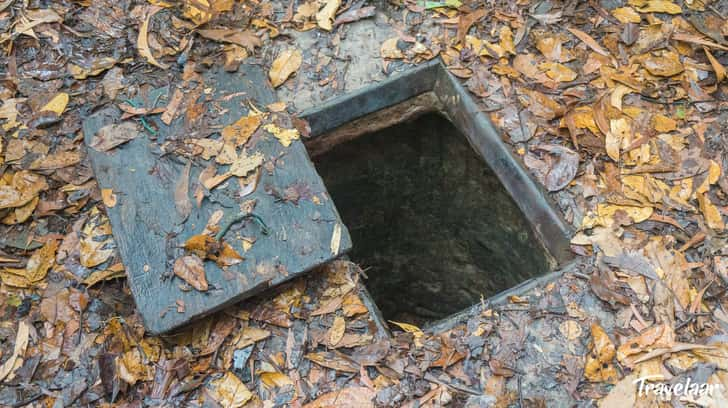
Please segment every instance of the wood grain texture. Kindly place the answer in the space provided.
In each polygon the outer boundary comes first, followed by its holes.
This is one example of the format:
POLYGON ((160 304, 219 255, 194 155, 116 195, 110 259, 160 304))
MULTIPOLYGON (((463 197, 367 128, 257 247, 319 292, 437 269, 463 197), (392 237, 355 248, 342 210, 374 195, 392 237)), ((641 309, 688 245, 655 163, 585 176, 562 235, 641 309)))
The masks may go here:
MULTIPOLYGON (((162 154, 158 144, 164 141, 182 140, 185 136, 183 115, 167 126, 157 117, 147 118, 160 130, 155 141, 142 129, 142 136, 107 152, 99 152, 89 148, 88 153, 100 188, 112 188, 118 198, 118 204, 107 211, 135 301, 148 331, 155 334, 165 332, 301 274, 348 251, 352 240, 343 224, 338 254, 331 254, 331 239, 334 228, 341 220, 301 141, 297 140, 287 149, 261 127, 247 144, 249 151, 260 151, 271 164, 265 167, 256 191, 241 199, 238 195, 240 188, 235 176, 214 189, 199 208, 195 205, 185 221, 175 208, 174 191, 188 159, 172 154, 162 154), (250 199, 258 201, 254 211, 268 226, 270 233, 265 236, 257 224, 251 221, 236 223, 223 238, 246 259, 224 271, 211 261, 204 262, 210 288, 206 293, 190 289, 178 278, 169 276, 175 259, 185 253, 181 246, 191 236, 201 233, 212 213, 222 209, 225 214, 220 226, 240 212, 240 203, 250 199), (290 186, 303 193, 298 201, 280 200, 274 192, 282 193, 290 186), (244 252, 240 237, 253 237, 257 240, 248 252, 244 252), (176 301, 184 302, 184 313, 177 312, 176 301)), ((214 70, 207 74, 203 86, 213 91, 207 108, 215 128, 232 123, 246 113, 244 107, 250 102, 259 107, 274 102, 274 94, 267 85, 265 74, 256 66, 242 66, 236 74, 214 70), (217 118, 213 112, 224 112, 217 118)), ((119 121, 121 113, 116 107, 109 107, 88 118, 83 127, 87 146, 99 128, 119 121)), ((191 203, 200 172, 208 163, 198 157, 192 161, 189 192, 191 203)), ((151 92, 146 99, 154 102, 158 92, 171 99, 168 87, 151 92)), ((282 127, 291 127, 287 116, 277 114, 276 123, 282 127)))

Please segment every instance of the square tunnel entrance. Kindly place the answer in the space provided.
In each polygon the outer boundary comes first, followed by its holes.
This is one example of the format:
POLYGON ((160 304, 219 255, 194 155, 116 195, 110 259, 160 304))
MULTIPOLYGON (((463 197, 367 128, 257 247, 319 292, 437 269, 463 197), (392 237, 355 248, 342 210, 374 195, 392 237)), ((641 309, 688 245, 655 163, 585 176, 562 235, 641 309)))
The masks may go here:
POLYGON ((511 152, 482 110, 440 62, 432 61, 381 83, 333 100, 302 114, 311 127, 307 149, 352 239, 351 259, 362 266, 367 276, 365 285, 385 319, 428 326, 452 323, 478 307, 483 299, 499 303, 509 294, 521 294, 558 274, 547 274, 571 260, 569 237, 573 231, 548 201, 539 185, 532 179, 511 152))
POLYGON ((495 174, 473 150, 464 136, 443 116, 432 112, 413 120, 360 136, 348 142, 339 144, 314 159, 315 165, 352 237, 351 259, 366 269, 366 286, 386 319, 421 324, 444 318, 524 281, 549 271, 551 266, 547 252, 535 236, 527 220, 495 174))

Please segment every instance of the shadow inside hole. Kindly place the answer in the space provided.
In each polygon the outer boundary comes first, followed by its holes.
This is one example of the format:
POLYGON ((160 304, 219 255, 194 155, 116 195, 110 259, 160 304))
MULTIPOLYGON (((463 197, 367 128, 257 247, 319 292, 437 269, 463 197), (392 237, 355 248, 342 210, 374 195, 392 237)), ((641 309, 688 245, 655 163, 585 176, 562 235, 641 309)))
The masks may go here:
POLYGON ((431 112, 414 120, 361 136, 336 146, 312 159, 353 239, 352 259, 367 270, 366 286, 386 319, 423 325, 448 316, 497 293, 550 270, 549 256, 530 228, 528 221, 492 171, 470 146, 464 136, 444 117, 431 112))

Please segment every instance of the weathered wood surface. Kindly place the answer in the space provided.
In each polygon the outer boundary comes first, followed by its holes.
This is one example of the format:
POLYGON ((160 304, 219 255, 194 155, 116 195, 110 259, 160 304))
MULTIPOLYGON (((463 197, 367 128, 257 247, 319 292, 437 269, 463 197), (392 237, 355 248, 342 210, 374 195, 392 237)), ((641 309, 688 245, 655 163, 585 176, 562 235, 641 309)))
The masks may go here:
MULTIPOLYGON (((107 211, 134 298, 148 330, 153 333, 165 332, 307 271, 351 249, 350 237, 335 208, 301 141, 296 139, 291 146, 285 147, 261 127, 247 144, 249 150, 263 153, 268 166, 263 166, 256 191, 242 198, 238 197, 240 186, 234 177, 214 189, 198 209, 192 196, 200 173, 208 163, 200 158, 193 159, 189 191, 193 209, 188 218, 184 221, 175 208, 174 190, 188 159, 172 154, 161 154, 159 142, 183 138, 183 114, 167 127, 156 117, 148 118, 160 131, 154 141, 148 133, 105 153, 87 149, 100 188, 112 188, 119 202, 107 211), (223 238, 246 259, 224 271, 212 261, 204 261, 209 290, 201 292, 191 288, 171 273, 174 260, 185 253, 181 246, 189 237, 201 233, 212 213, 221 209, 225 214, 221 225, 241 211, 240 204, 250 199, 258 201, 254 211, 271 229, 268 235, 263 234, 259 225, 251 221, 236 223, 223 238), (291 186, 301 193, 299 201, 281 200, 275 192, 282 193, 291 186), (337 223, 342 228, 338 252, 332 253, 332 235, 337 223), (257 240, 246 253, 239 237, 253 237, 257 240), (178 301, 184 303, 184 312, 177 312, 178 301)), ((202 86, 214 90, 207 111, 226 112, 211 125, 228 125, 243 116, 249 101, 259 107, 275 101, 263 72, 258 67, 242 66, 237 73, 211 72, 202 86)), ((121 113, 116 107, 109 107, 88 118, 84 124, 85 142, 89 144, 95 133, 105 125, 119 122, 121 113)), ((154 91, 171 97, 167 88, 154 91)), ((147 99, 153 102, 157 96, 152 92, 147 99)), ((288 119, 279 114, 278 124, 288 119)))

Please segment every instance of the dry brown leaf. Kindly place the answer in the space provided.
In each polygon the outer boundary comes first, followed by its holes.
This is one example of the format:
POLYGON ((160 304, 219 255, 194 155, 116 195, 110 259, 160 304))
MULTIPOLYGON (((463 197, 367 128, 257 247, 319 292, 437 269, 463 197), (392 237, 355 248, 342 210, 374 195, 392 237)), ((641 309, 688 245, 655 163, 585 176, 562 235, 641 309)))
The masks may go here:
POLYGON ((334 347, 341 341, 344 336, 345 331, 346 327, 346 323, 345 319, 341 316, 335 316, 333 323, 328 332, 328 336, 327 337, 329 346, 334 347))
POLYGON ((590 382, 604 382, 615 383, 617 380, 617 372, 613 362, 616 353, 614 345, 602 327, 596 323, 591 324, 591 332, 592 336, 591 349, 587 355, 584 370, 584 375, 590 382))
POLYGON ((642 63, 643 67, 653 75, 666 77, 670 77, 678 74, 684 71, 683 66, 677 53, 670 51, 665 51, 655 55, 651 54, 644 59, 642 63))
POLYGON ((339 390, 330 392, 322 395, 313 401, 303 406, 303 408, 328 408, 345 406, 361 408, 367 408, 374 407, 373 399, 376 395, 375 391, 366 387, 351 386, 345 387, 339 390))
POLYGON ((716 75, 716 82, 719 83, 726 78, 726 69, 710 52, 707 47, 702 47, 716 75))
POLYGON ((610 131, 607 133, 605 141, 605 147, 609 157, 616 162, 619 162, 620 154, 620 150, 623 140, 630 137, 631 128, 627 119, 623 118, 613 119, 610 122, 610 131))
POLYGON ((515 45, 514 42, 513 35, 512 31, 509 26, 503 26, 500 31, 499 36, 499 45, 504 51, 513 55, 516 55, 515 45))
POLYGON ((404 58, 404 55, 397 45, 399 40, 398 36, 385 40, 382 44, 380 50, 380 54, 382 58, 389 59, 400 59, 404 58))
POLYGON ((271 333, 269 331, 254 327, 249 326, 244 328, 242 332, 234 339, 233 343, 236 349, 241 349, 253 344, 257 342, 265 339, 269 337, 271 333))
POLYGON ((12 355, 0 366, 0 381, 2 381, 9 377, 12 373, 23 365, 23 358, 28 345, 30 332, 30 326, 23 320, 19 320, 15 342, 12 355))
POLYGON ((541 64, 540 63, 539 68, 544 71, 548 77, 556 81, 561 82, 569 82, 574 80, 578 77, 577 73, 572 70, 566 66, 562 64, 554 62, 545 62, 541 64))
POLYGON ((264 129, 275 136, 284 147, 289 147, 293 140, 299 139, 300 135, 299 131, 295 128, 289 129, 282 129, 274 124, 268 124, 264 126, 264 129))
POLYGON ((253 32, 249 30, 229 29, 203 29, 196 32, 203 37, 207 38, 214 41, 231 43, 243 47, 250 52, 254 52, 256 47, 262 46, 262 42, 258 36, 253 32))
POLYGON ((108 218, 95 207, 91 210, 89 218, 81 231, 80 248, 80 261, 83 266, 91 268, 103 263, 113 254, 115 246, 112 235, 111 226, 108 218))
POLYGON ((288 385, 294 385, 294 384, 290 377, 283 373, 273 371, 271 372, 264 372, 260 374, 260 378, 263 384, 269 389, 277 387, 282 387, 288 385))
POLYGON ((62 92, 55 96, 45 105, 40 109, 40 112, 49 111, 56 113, 57 115, 61 115, 65 109, 69 101, 69 94, 62 92))
POLYGON ((603 48, 590 36, 586 33, 582 31, 575 28, 567 28, 568 31, 578 38, 593 50, 599 54, 606 56, 610 56, 609 52, 603 48))
POLYGON ((291 75, 298 71, 302 62, 302 52, 296 49, 287 49, 280 53, 277 58, 273 62, 269 74, 270 81, 273 87, 278 87, 284 83, 291 75))
POLYGON ((184 94, 181 89, 175 89, 175 91, 170 99, 164 112, 160 117, 161 121, 167 125, 170 125, 172 121, 176 117, 177 111, 183 100, 184 94))
POLYGON ((631 23, 638 24, 641 22, 641 16, 631 7, 619 7, 612 10, 612 15, 619 21, 623 24, 631 23))
POLYGON ((235 146, 241 146, 245 145, 254 132, 257 130, 261 123, 263 118, 263 115, 253 113, 242 117, 234 123, 223 128, 221 133, 224 141, 235 146))
POLYGON ((331 31, 333 27, 332 25, 337 11, 341 4, 341 0, 325 0, 323 8, 316 14, 316 19, 318 26, 322 29, 327 31, 331 31))
POLYGON ((697 197, 699 204, 700 209, 703 214, 706 223, 708 227, 718 232, 724 231, 725 227, 725 223, 723 220, 719 210, 711 201, 706 193, 697 195, 697 197))
POLYGON ((104 204, 107 208, 113 208, 117 203, 117 197, 115 193, 114 195, 113 189, 107 188, 103 189, 101 189, 101 194, 102 200, 104 204))
POLYGON ((336 351, 328 351, 326 352, 321 352, 309 353, 305 355, 306 358, 319 365, 339 371, 353 373, 359 373, 359 365, 350 358, 336 351))
POLYGON ((206 387, 207 392, 220 406, 230 408, 239 408, 245 405, 253 396, 242 381, 230 371, 226 371, 223 376, 210 382, 206 387))
POLYGON ((87 285, 87 287, 91 287, 97 283, 104 281, 120 278, 124 278, 126 276, 123 264, 117 263, 107 268, 109 269, 95 271, 83 280, 83 284, 87 285))
POLYGON ((99 152, 107 151, 115 147, 134 139, 140 135, 136 124, 132 121, 125 121, 118 124, 110 124, 105 126, 98 130, 89 144, 89 147, 99 152))
POLYGON ((257 169, 263 162, 264 158, 260 152, 256 152, 252 155, 248 155, 244 150, 234 162, 230 165, 229 174, 239 177, 246 177, 250 173, 257 169))
POLYGON ((678 14, 682 13, 681 7, 669 1, 665 0, 630 0, 629 4, 636 7, 639 12, 644 13, 657 13, 678 14))
POLYGON ((182 220, 186 220, 191 212, 192 208, 192 204, 189 195, 189 181, 192 162, 188 161, 175 184, 174 195, 175 208, 182 219, 182 220))
POLYGON ((537 91, 524 88, 520 90, 519 98, 526 107, 535 115, 548 120, 554 119, 563 116, 565 112, 564 106, 550 97, 537 91))
POLYGON ((153 55, 149 46, 148 35, 149 24, 152 17, 153 16, 162 9, 162 7, 156 6, 150 6, 147 11, 147 13, 141 26, 140 25, 137 41, 137 47, 139 54, 147 60, 147 62, 160 68, 165 69, 169 68, 168 65, 158 62, 153 55))
POLYGON ((175 275, 179 277, 189 284, 198 291, 204 291, 208 290, 208 284, 206 278, 203 261, 197 255, 193 254, 180 257, 175 260, 173 268, 175 275))

